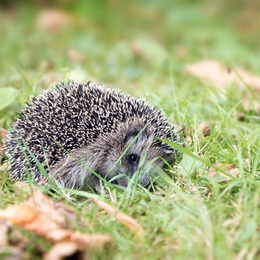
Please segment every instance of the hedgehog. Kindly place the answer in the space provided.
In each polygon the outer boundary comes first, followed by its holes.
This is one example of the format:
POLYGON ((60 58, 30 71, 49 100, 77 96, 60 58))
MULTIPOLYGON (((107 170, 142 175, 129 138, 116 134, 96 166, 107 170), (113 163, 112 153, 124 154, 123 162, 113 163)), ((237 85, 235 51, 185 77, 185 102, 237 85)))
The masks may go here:
POLYGON ((6 139, 5 151, 10 161, 10 177, 15 181, 23 180, 28 177, 41 184, 52 177, 63 187, 73 189, 86 189, 90 188, 100 193, 105 181, 126 188, 133 176, 138 176, 138 184, 147 188, 150 184, 153 176, 167 163, 174 163, 178 156, 178 152, 163 140, 179 143, 179 136, 175 126, 169 123, 162 110, 157 109, 143 100, 124 94, 118 90, 90 81, 82 83, 74 82, 61 83, 51 90, 46 91, 38 97, 32 97, 31 101, 19 115, 6 139))

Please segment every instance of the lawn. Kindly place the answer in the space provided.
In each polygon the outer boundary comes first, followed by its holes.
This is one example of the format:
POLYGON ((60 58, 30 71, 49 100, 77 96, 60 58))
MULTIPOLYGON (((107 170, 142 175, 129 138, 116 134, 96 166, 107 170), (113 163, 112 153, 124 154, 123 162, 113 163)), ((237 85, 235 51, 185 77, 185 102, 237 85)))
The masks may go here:
MULTIPOLYGON (((91 193, 59 190, 54 193, 45 190, 54 200, 66 204, 79 219, 71 223, 72 229, 91 234, 101 233, 111 235, 112 243, 98 250, 84 250, 84 257, 95 259, 260 259, 260 90, 247 84, 232 84, 226 88, 216 87, 213 82, 196 78, 188 74, 185 69, 187 65, 209 59, 218 61, 231 69, 242 68, 252 74, 260 76, 260 20, 259 16, 260 6, 257 0, 222 1, 137 1, 63 1, 56 1, 55 5, 45 1, 2 2, 0 14, 0 128, 8 130, 32 95, 38 95, 58 82, 72 80, 82 81, 90 79, 120 89, 137 97, 141 97, 165 111, 168 119, 183 129, 184 146, 182 160, 176 165, 170 165, 157 177, 151 190, 139 189, 122 191, 114 188, 109 196, 102 194, 95 197, 106 202, 138 221, 145 233, 141 238, 127 228, 114 217, 89 200, 91 193)), ((18 250, 24 259, 40 259, 52 247, 50 242, 32 232, 13 225, 8 234, 9 243, 18 250)), ((24 192, 14 192, 13 182, 8 179, 7 158, 1 154, 0 181, 0 208, 4 209, 22 202, 25 197, 24 192)), ((0 258, 8 254, 0 241, 0 258)))

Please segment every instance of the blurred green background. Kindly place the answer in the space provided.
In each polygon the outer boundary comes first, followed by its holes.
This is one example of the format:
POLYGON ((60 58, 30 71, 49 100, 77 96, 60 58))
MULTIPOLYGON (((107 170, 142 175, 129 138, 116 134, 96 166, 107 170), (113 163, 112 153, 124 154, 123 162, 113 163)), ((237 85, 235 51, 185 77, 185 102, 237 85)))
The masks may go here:
MULTIPOLYGON (((133 94, 147 96, 154 103, 158 103, 156 90, 168 97, 169 84, 174 83, 176 87, 185 89, 185 85, 194 83, 183 71, 184 66, 189 63, 207 59, 216 59, 232 67, 242 67, 256 73, 260 72, 260 1, 255 0, 209 1, 174 1, 166 0, 162 1, 148 0, 121 1, 117 0, 75 1, 68 0, 60 1, 46 1, 42 0, 28 1, 7 1, 1 1, 0 24, 0 87, 11 87, 17 90, 16 94, 11 95, 10 102, 0 112, 0 119, 3 127, 8 127, 30 95, 37 95, 42 89, 62 80, 76 79, 80 81, 93 78, 100 82, 122 88, 133 94)), ((191 90, 195 93, 200 93, 200 86, 191 90)))

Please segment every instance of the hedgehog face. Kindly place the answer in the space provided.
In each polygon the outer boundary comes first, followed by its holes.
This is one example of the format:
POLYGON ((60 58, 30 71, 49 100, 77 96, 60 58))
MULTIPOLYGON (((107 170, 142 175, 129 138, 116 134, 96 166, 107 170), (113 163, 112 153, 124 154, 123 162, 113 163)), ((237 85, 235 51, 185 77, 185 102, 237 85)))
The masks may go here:
POLYGON ((134 176, 138 178, 140 184, 145 187, 148 187, 151 181, 151 175, 155 175, 163 165, 162 157, 169 161, 173 160, 173 149, 165 149, 164 146, 160 145, 154 133, 152 125, 145 128, 145 125, 134 121, 129 124, 124 124, 124 126, 119 128, 115 133, 111 134, 107 140, 109 142, 110 146, 109 152, 103 158, 102 176, 108 179, 111 179, 119 175, 125 175, 118 178, 113 182, 125 187, 128 185, 128 180, 134 176))
POLYGON ((125 187, 128 185, 128 179, 133 177, 134 175, 140 178, 140 184, 146 187, 150 184, 150 176, 144 173, 145 163, 144 164, 145 158, 148 152, 148 147, 151 142, 149 137, 146 132, 141 133, 138 137, 139 131, 134 130, 125 136, 124 140, 115 148, 107 158, 107 169, 110 169, 111 172, 109 177, 114 176, 125 175, 120 177, 113 182, 125 187), (118 160, 114 161, 115 157, 118 160), (116 166, 116 162, 118 162, 116 166))
POLYGON ((174 150, 170 147, 162 143, 156 139, 156 134, 152 125, 145 126, 137 121, 129 123, 122 123, 115 132, 109 133, 99 138, 90 145, 73 151, 62 160, 57 163, 51 168, 51 172, 55 175, 56 179, 60 181, 63 186, 70 188, 77 188, 81 189, 86 186, 89 185, 100 193, 100 181, 93 172, 108 180, 113 179, 112 183, 127 187, 130 179, 135 177, 143 187, 148 187, 151 182, 151 176, 157 174, 159 169, 163 166, 163 162, 160 158, 165 158, 168 162, 175 161, 174 150))

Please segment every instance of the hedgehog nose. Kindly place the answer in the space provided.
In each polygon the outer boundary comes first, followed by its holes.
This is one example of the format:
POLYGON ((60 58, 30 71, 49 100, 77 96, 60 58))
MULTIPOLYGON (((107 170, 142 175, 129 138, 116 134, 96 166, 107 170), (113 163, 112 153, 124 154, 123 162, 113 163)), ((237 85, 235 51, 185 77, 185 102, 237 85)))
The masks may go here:
POLYGON ((123 176, 117 179, 117 184, 121 186, 126 187, 128 186, 128 181, 126 176, 123 176))
POLYGON ((145 174, 142 174, 140 179, 140 183, 142 186, 146 188, 150 185, 151 181, 151 177, 145 174))

